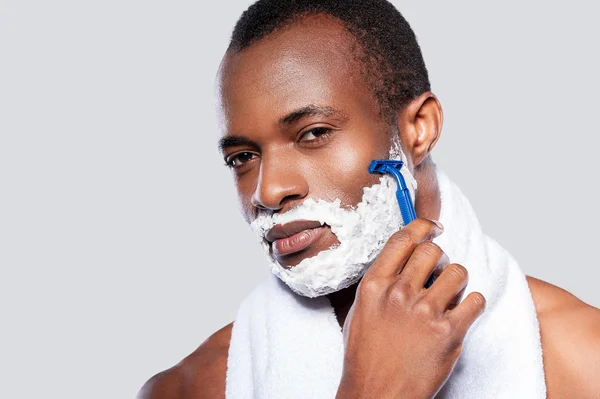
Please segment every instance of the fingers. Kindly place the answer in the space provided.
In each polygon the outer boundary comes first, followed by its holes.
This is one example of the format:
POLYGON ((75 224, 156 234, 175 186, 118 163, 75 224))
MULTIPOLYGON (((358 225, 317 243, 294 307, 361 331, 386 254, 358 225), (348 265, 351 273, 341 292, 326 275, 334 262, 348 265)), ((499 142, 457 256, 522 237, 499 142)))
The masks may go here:
POLYGON ((455 308, 447 313, 447 316, 453 325, 458 329, 461 336, 466 335, 467 331, 478 317, 485 311, 486 301, 485 297, 480 292, 472 292, 455 308))
POLYGON ((395 278, 397 274, 401 272, 405 264, 416 247, 422 242, 433 239, 443 232, 443 227, 428 219, 417 218, 390 237, 375 262, 365 274, 364 278, 379 277, 395 278))
POLYGON ((438 309, 442 312, 446 310, 451 302, 457 303, 460 300, 456 298, 462 292, 463 292, 468 282, 468 271, 464 266, 454 263, 447 266, 428 290, 431 299, 438 309))
POLYGON ((409 286, 412 292, 417 293, 421 291, 432 273, 436 276, 441 274, 448 264, 449 260, 447 256, 440 247, 431 241, 425 241, 417 246, 403 268, 397 279, 401 284, 409 286))

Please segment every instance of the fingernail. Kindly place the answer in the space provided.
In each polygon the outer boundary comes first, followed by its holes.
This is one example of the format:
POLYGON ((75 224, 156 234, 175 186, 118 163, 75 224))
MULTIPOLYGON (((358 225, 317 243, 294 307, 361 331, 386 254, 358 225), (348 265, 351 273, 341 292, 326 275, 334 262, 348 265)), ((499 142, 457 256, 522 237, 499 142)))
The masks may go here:
POLYGON ((440 229, 441 230, 443 231, 444 229, 443 225, 438 221, 436 220, 432 220, 440 229))

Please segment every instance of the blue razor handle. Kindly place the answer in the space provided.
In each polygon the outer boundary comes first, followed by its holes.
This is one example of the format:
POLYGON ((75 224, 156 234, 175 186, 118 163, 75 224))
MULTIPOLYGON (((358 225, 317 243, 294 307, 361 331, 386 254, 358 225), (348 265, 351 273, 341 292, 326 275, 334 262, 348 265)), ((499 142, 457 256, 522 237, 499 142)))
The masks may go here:
MULTIPOLYGON (((404 224, 405 226, 416 218, 416 214, 409 189, 408 189, 404 178, 400 171, 403 165, 403 161, 393 160, 372 160, 368 169, 369 173, 390 174, 395 178, 397 185, 396 196, 404 224)), ((429 288, 435 280, 434 276, 432 274, 425 285, 425 288, 429 288)))

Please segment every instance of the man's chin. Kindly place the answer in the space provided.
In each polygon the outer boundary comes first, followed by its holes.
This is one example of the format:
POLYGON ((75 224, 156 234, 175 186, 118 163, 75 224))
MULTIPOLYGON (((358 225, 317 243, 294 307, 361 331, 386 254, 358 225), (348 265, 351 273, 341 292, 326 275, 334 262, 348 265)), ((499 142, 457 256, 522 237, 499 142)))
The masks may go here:
POLYGON ((275 276, 277 277, 295 293, 303 297, 312 298, 324 297, 332 294, 337 295, 343 295, 347 291, 346 289, 355 285, 359 282, 362 277, 363 273, 357 275, 347 276, 341 281, 334 285, 328 284, 320 284, 317 279, 310 282, 303 282, 295 279, 284 273, 281 273, 279 268, 279 272, 274 272, 275 276))
POLYGON ((333 232, 329 229, 328 233, 323 235, 316 241, 299 251, 281 256, 281 254, 274 254, 270 245, 267 255, 270 259, 270 265, 272 273, 288 286, 292 291, 301 296, 312 298, 324 296, 344 289, 350 286, 360 279, 368 266, 364 263, 348 263, 347 259, 352 259, 351 251, 353 246, 341 245, 333 232))

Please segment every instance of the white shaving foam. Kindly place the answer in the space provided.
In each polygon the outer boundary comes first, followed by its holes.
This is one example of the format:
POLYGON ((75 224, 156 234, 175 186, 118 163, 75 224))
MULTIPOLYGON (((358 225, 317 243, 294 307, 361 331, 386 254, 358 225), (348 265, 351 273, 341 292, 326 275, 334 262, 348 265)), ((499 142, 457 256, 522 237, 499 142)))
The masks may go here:
MULTIPOLYGON (((314 297, 325 295, 346 288, 359 280, 378 255, 390 236, 404 226, 396 197, 396 183, 393 177, 383 174, 378 184, 364 188, 361 202, 355 207, 343 208, 339 199, 332 202, 321 200, 307 199, 299 206, 282 214, 260 215, 250 224, 251 228, 257 235, 270 262, 271 271, 295 292, 303 296, 314 297), (320 252, 315 256, 304 259, 294 267, 286 268, 270 255, 270 244, 264 238, 266 233, 276 224, 284 224, 298 220, 316 221, 329 226, 339 241, 339 245, 320 252)), ((416 181, 405 165, 401 170, 414 202, 416 186, 416 181)), ((390 151, 390 159, 400 159, 406 164, 406 157, 397 143, 390 151)))

